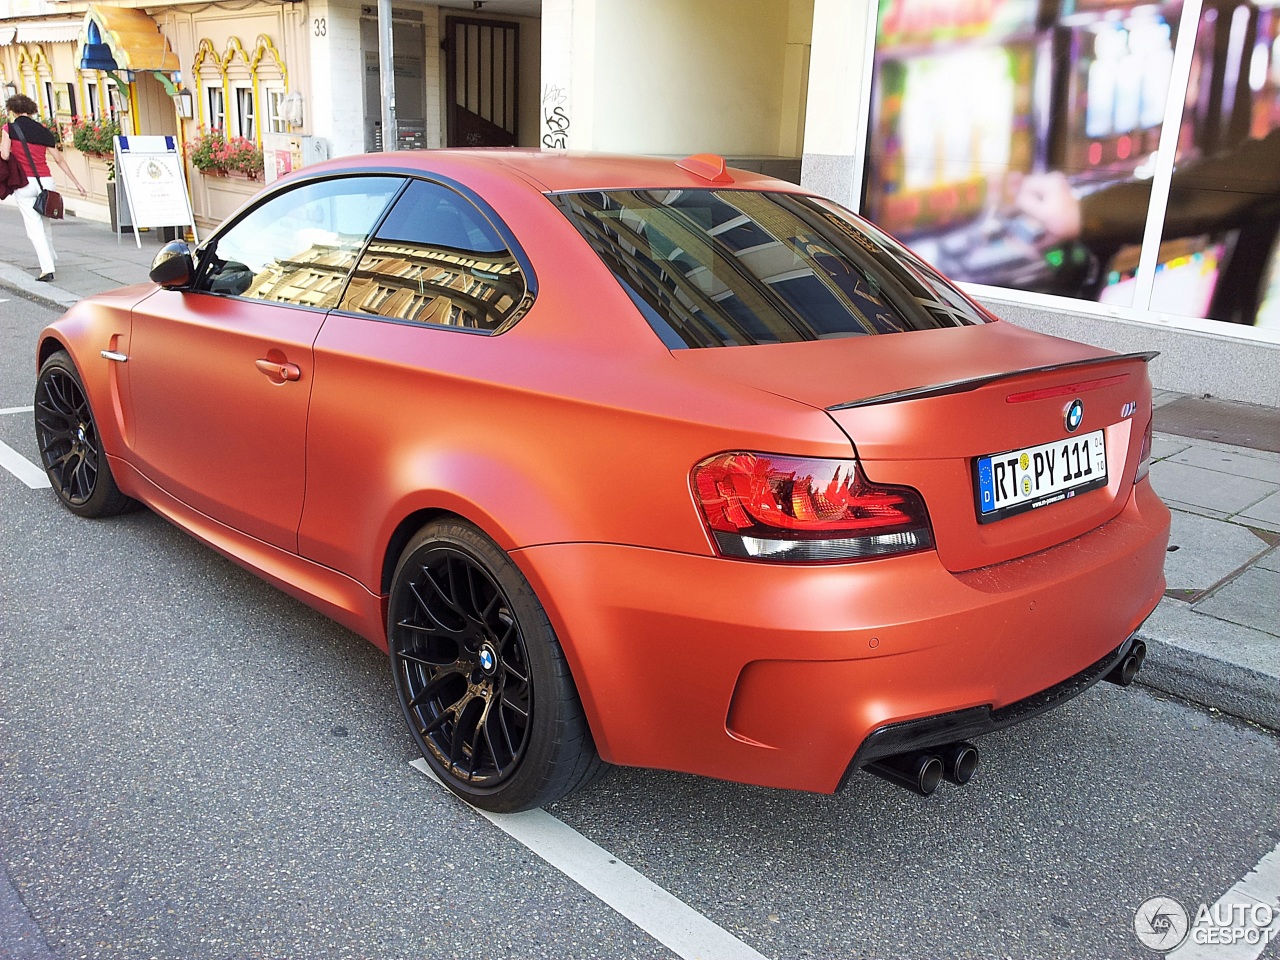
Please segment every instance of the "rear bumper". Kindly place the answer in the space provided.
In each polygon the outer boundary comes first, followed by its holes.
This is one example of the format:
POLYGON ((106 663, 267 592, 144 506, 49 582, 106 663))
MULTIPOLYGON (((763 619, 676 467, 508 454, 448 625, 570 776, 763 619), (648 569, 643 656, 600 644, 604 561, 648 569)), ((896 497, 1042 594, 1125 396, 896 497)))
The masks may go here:
POLYGON ((887 725, 872 732, 861 744, 846 773, 846 778, 867 763, 897 754, 939 747, 989 734, 1048 712, 1087 690, 1110 673, 1132 650, 1137 641, 1136 634, 1095 663, 1052 687, 1000 708, 994 708, 989 705, 887 725))
POLYGON ((1116 519, 1082 536, 1029 557, 961 574, 949 573, 932 552, 846 565, 803 567, 745 562, 604 544, 559 544, 517 550, 513 555, 546 607, 571 664, 601 755, 613 763, 673 769, 753 784, 834 792, 872 732, 909 721, 963 713, 1026 717, 1001 710, 1043 693, 1103 662, 1127 641, 1160 600, 1170 514, 1144 481, 1116 519))

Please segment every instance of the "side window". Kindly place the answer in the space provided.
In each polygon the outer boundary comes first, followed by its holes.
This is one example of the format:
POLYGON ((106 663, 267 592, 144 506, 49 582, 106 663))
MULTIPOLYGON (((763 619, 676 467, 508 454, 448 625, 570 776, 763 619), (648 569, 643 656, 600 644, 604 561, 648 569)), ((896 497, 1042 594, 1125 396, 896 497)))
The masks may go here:
POLYGON ((196 288, 210 292, 328 309, 336 305, 344 283, 370 231, 404 181, 397 177, 350 177, 306 184, 266 200, 218 236, 202 257, 203 272, 196 288))
POLYGON ((463 196, 438 184, 415 180, 399 200, 364 253, 339 308, 399 320, 491 331, 500 327, 520 307, 526 292, 526 281, 517 260, 483 214, 463 196))

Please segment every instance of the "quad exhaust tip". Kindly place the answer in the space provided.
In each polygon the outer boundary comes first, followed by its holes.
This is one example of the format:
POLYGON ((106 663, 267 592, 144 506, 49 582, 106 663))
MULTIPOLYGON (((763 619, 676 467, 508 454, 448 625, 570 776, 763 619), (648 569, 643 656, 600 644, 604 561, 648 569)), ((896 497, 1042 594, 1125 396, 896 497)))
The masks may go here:
POLYGON ((863 769, 889 782, 923 796, 930 796, 944 779, 958 785, 964 785, 971 780, 978 766, 979 756, 976 747, 966 742, 957 742, 935 750, 922 750, 886 757, 867 764, 863 769))
MULTIPOLYGON (((943 779, 957 785, 967 784, 975 774, 979 763, 979 752, 973 744, 963 741, 959 741, 937 748, 914 751, 882 758, 865 764, 863 769, 889 782, 926 797, 934 793, 943 779)), ((1145 643, 1136 638, 1128 652, 1102 679, 1125 688, 1133 683, 1144 662, 1147 650, 1145 643)))
POLYGON ((1135 640, 1129 651, 1122 659, 1104 678, 1107 681, 1123 687, 1126 687, 1133 683, 1144 662, 1146 654, 1146 646, 1142 640, 1135 640))

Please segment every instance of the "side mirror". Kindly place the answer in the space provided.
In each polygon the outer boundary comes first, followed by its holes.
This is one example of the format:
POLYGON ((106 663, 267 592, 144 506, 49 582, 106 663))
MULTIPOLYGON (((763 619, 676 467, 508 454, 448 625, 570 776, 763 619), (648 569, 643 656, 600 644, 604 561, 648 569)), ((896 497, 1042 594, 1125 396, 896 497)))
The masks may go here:
POLYGON ((154 259, 148 277, 154 282, 166 288, 177 288, 185 286, 194 278, 195 269, 190 247, 184 240, 174 240, 162 247, 154 259))

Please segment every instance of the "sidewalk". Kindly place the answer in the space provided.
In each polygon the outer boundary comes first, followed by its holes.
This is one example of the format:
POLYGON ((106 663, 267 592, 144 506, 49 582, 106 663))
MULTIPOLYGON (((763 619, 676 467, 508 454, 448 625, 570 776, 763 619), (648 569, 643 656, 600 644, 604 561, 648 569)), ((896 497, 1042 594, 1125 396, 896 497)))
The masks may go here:
POLYGON ((159 231, 141 232, 141 249, 136 246, 132 230, 122 236, 118 243, 109 225, 71 217, 53 224, 53 240, 57 257, 54 283, 39 283, 34 279, 38 272, 35 252, 27 238, 19 212, 8 203, 0 203, 0 285, 55 306, 68 307, 82 297, 120 286, 145 281, 151 262, 162 245, 159 231))
MULTIPOLYGON (((1173 527, 1166 565, 1167 595, 1140 633, 1150 650, 1139 680, 1148 686, 1280 731, 1280 506, 1280 409, 1256 407, 1157 391, 1152 483, 1173 511, 1173 527)), ((81 297, 128 283, 142 282, 161 243, 157 233, 144 234, 140 250, 130 233, 117 242, 107 225, 73 219, 54 224, 54 243, 59 255, 55 283, 36 283, 36 260, 15 208, 0 204, 0 286, 55 306, 69 306, 81 297)))

